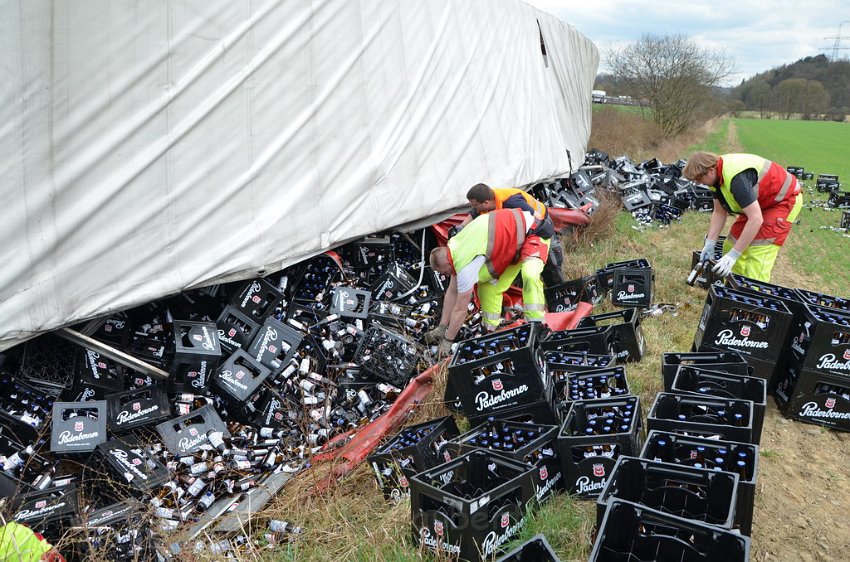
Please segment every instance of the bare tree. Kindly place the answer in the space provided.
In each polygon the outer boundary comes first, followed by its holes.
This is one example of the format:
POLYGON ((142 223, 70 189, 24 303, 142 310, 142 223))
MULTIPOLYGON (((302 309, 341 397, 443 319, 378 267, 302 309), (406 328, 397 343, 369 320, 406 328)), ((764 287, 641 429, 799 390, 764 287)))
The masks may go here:
POLYGON ((776 86, 777 99, 779 110, 783 118, 787 120, 795 113, 799 112, 802 105, 802 100, 805 94, 806 88, 806 80, 801 78, 785 79, 776 86))
POLYGON ((759 111, 760 118, 770 118, 772 114, 773 104, 773 99, 772 88, 766 80, 755 80, 750 87, 745 100, 749 108, 759 111))
POLYGON ((620 49, 613 49, 606 54, 605 61, 612 73, 626 85, 634 97, 647 100, 652 112, 652 117, 666 135, 674 135, 688 128, 718 105, 714 103, 714 89, 734 71, 731 58, 723 52, 716 52, 699 46, 690 38, 682 34, 662 35, 646 34, 639 40, 620 49))
POLYGON ((816 80, 807 80, 802 99, 802 105, 800 109, 803 119, 819 119, 826 111, 830 102, 830 95, 821 82, 816 80))

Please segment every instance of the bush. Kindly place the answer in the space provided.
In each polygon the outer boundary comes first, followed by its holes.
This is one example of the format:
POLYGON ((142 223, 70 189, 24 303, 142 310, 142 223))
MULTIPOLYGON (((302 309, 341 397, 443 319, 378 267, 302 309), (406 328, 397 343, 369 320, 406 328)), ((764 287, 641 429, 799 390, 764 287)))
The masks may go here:
POLYGON ((628 154, 633 155, 655 147, 663 139, 663 135, 659 127, 639 113, 625 111, 619 108, 607 106, 593 112, 591 134, 588 145, 609 153, 612 157, 621 154, 628 154))

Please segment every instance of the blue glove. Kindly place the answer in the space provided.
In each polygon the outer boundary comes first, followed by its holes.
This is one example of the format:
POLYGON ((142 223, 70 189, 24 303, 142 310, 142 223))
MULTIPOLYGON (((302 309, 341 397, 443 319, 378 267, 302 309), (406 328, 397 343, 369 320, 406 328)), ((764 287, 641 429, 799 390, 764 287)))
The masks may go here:
POLYGON ((711 240, 706 238, 703 249, 700 254, 700 261, 703 262, 713 259, 714 255, 714 250, 717 240, 711 240))
POLYGON ((719 260, 712 270, 714 273, 722 277, 728 276, 741 253, 734 249, 732 249, 719 260))

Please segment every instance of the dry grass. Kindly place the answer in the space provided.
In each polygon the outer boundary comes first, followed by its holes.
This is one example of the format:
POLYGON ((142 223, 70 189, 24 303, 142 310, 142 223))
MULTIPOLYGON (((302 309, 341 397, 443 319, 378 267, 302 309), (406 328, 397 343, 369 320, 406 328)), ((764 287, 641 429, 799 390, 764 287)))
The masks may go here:
POLYGON ((613 107, 605 107, 592 113, 592 130, 588 146, 605 151, 612 155, 628 154, 633 155, 661 141, 663 135, 660 129, 650 120, 646 118, 639 113, 623 111, 613 107))

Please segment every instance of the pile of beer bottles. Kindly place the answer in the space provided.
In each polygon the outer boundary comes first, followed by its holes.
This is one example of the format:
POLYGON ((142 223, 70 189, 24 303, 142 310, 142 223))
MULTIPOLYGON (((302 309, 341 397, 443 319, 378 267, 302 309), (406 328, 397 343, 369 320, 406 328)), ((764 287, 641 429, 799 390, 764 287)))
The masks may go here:
MULTIPOLYGON (((618 301, 624 310, 584 317, 573 330, 552 330, 537 323, 522 324, 460 342, 449 363, 445 400, 455 414, 403 429, 368 457, 379 487, 388 501, 410 496, 412 533, 416 542, 436 552, 451 554, 466 560, 490 559, 525 526, 529 512, 560 490, 588 499, 599 494, 620 455, 638 454, 642 426, 640 400, 631 393, 623 364, 641 359, 645 350, 640 313, 649 303, 637 298, 618 301), (472 429, 460 435, 453 415, 464 415, 472 429)), ((592 285, 603 298, 611 286, 619 264, 609 264, 592 285)), ((619 266, 633 265, 647 283, 651 285, 651 269, 645 260, 632 260, 619 266)), ((527 548, 542 553, 540 541, 530 541, 527 548)))
MULTIPOLYGON (((192 291, 117 313, 97 323, 73 327, 90 335, 97 345, 89 348, 48 333, 0 354, 0 491, 5 515, 61 543, 68 558, 85 559, 96 552, 112 560, 165 558, 183 548, 231 554, 250 545, 256 536, 163 547, 163 535, 178 529, 189 539, 214 528, 210 523, 245 504, 247 495, 270 489, 304 466, 314 452, 335 435, 363 425, 386 411, 407 381, 430 363, 420 336, 433 325, 446 280, 424 266, 429 243, 423 231, 412 236, 393 232, 360 240, 331 253, 320 255, 268 277, 192 291), (144 363, 109 359, 111 349, 144 363)), ((291 524, 275 523, 260 540, 272 544, 294 533, 291 524)), ((252 495, 252 510, 263 503, 252 495)))

